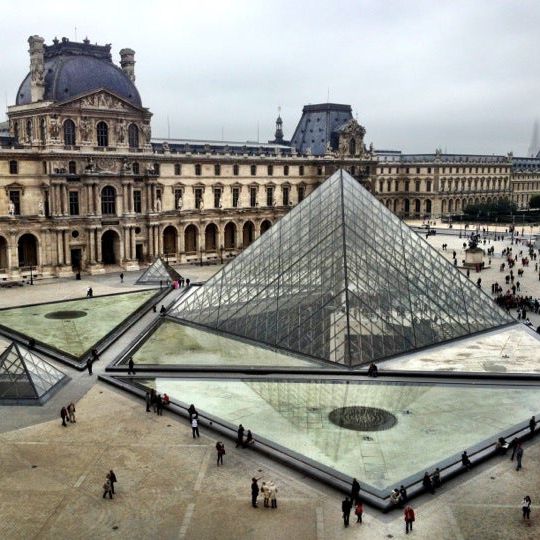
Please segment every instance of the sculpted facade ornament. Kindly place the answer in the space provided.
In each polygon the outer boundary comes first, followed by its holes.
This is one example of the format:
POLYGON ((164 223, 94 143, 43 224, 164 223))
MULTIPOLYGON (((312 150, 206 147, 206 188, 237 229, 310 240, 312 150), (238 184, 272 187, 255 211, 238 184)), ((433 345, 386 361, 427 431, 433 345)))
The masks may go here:
POLYGON ((82 117, 80 121, 80 123, 79 127, 82 140, 87 141, 88 141, 91 134, 91 124, 90 120, 86 117, 82 117))
POLYGON ((54 116, 49 119, 49 133, 52 139, 58 139, 61 131, 59 120, 54 116))
POLYGON ((125 142, 127 129, 125 120, 119 120, 117 124, 116 125, 116 138, 117 142, 121 144, 125 142))
POLYGON ((10 216, 14 216, 15 214, 15 205, 11 199, 8 206, 8 212, 10 216))
POLYGON ((151 136, 151 127, 149 124, 145 123, 143 124, 142 124, 140 128, 145 140, 144 142, 147 144, 150 144, 151 136))

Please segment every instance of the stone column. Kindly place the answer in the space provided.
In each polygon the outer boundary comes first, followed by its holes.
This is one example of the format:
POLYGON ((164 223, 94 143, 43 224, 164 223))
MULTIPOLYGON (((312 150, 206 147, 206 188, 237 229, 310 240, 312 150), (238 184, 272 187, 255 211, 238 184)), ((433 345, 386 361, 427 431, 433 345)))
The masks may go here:
POLYGON ((131 259, 130 253, 131 251, 130 230, 130 228, 126 226, 124 229, 123 233, 124 239, 124 245, 125 259, 131 259))
POLYGON ((99 192, 98 185, 96 182, 93 186, 94 195, 93 199, 94 209, 94 214, 98 216, 101 216, 101 208, 99 192))
POLYGON ((136 239, 135 228, 136 227, 132 226, 129 229, 130 234, 131 254, 131 259, 134 260, 136 259, 136 239))
POLYGON ((102 253, 101 232, 101 228, 96 228, 95 231, 96 249, 97 257, 97 261, 98 263, 102 263, 102 253))
POLYGON ((128 211, 130 214, 133 213, 133 184, 131 181, 128 185, 128 211))
POLYGON ((64 215, 69 215, 69 210, 68 191, 67 186, 68 185, 64 184, 60 187, 62 188, 63 214, 64 215))
POLYGON ((154 245, 153 226, 149 224, 148 229, 148 254, 151 258, 153 255, 154 245))
POLYGON ((122 183, 122 214, 127 214, 129 210, 128 209, 128 187, 126 183, 122 183))
POLYGON ((87 207, 87 211, 88 215, 92 215, 96 212, 94 212, 93 201, 93 188, 91 184, 88 184, 86 187, 87 207))
POLYGON ((16 234, 13 232, 9 235, 10 237, 8 253, 8 262, 10 270, 18 269, 19 267, 18 248, 18 244, 16 234))
POLYGON ((57 237, 57 261, 58 265, 62 265, 64 264, 63 243, 63 238, 61 229, 56 231, 57 237))
POLYGON ((94 265, 96 261, 95 256, 95 236, 94 232, 95 232, 93 228, 88 228, 88 235, 89 257, 89 263, 94 265))
POLYGON ((66 265, 71 265, 71 256, 69 244, 69 233, 68 229, 63 231, 64 251, 64 260, 66 265))

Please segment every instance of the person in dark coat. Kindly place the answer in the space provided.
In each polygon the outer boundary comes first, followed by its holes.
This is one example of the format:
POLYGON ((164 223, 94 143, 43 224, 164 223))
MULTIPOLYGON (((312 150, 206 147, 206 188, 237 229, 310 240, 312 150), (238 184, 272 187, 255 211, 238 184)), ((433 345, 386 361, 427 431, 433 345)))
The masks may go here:
POLYGON ((466 451, 465 450, 462 454, 461 458, 462 466, 469 470, 471 469, 471 463, 466 451))
POLYGON ((162 305, 160 309, 160 315, 163 316, 166 314, 166 309, 164 305, 162 305))
POLYGON ((128 367, 128 374, 132 374, 135 375, 134 364, 133 357, 131 357, 129 358, 128 367))
POLYGON ((536 425, 537 423, 535 419, 535 416, 532 416, 529 422, 529 428, 532 436, 532 433, 533 435, 536 427, 536 425))
POLYGON ((146 392, 145 400, 146 402, 146 412, 150 412, 151 400, 150 393, 146 392))
POLYGON ((190 422, 193 418, 194 417, 198 417, 198 413, 194 405, 192 403, 188 409, 189 416, 190 418, 190 422))
POLYGON ((90 357, 89 357, 86 362, 86 365, 89 375, 92 375, 92 369, 93 359, 90 357))
POLYGON ((68 413, 66 408, 64 405, 61 409, 61 412, 62 426, 67 427, 66 418, 68 417, 68 413))
POLYGON ((361 490, 360 485, 356 478, 353 478, 351 489, 351 498, 355 505, 359 502, 359 498, 360 490, 361 490))
POLYGON ((252 478, 251 489, 251 491, 252 507, 257 508, 257 498, 259 494, 259 492, 258 479, 256 478, 252 478))
POLYGON ((224 444, 220 441, 219 440, 216 444, 217 458, 217 466, 222 465, 223 465, 223 456, 225 453, 225 449, 224 444))
POLYGON ((158 394, 156 398, 157 415, 160 416, 162 415, 163 408, 163 404, 161 394, 158 394))
POLYGON ((236 448, 244 446, 243 445, 243 438, 245 429, 244 428, 242 424, 240 424, 238 429, 237 432, 237 437, 236 448))
POLYGON ((432 494, 436 493, 435 492, 431 479, 428 472, 425 472, 422 483, 425 490, 430 492, 432 494))
POLYGON ((441 486, 441 484, 440 469, 437 467, 431 476, 432 483, 434 488, 437 488, 441 486))
POLYGON ((250 446, 254 445, 255 441, 250 430, 248 429, 247 433, 246 438, 243 444, 243 447, 246 448, 249 446, 250 446))
POLYGON ((344 526, 347 527, 349 526, 350 513, 352 508, 352 501, 348 498, 350 497, 346 497, 342 502, 342 511, 344 523, 344 526))
POLYGON ((522 446, 519 444, 516 450, 516 458, 517 462, 516 471, 519 471, 522 467, 522 459, 524 451, 522 446))
POLYGON ((110 481, 111 489, 112 494, 115 494, 114 485, 117 481, 117 478, 113 470, 110 470, 107 476, 108 480, 110 481))
POLYGON ((399 490, 401 501, 402 503, 406 503, 408 500, 408 495, 406 489, 404 485, 401 485, 399 490))

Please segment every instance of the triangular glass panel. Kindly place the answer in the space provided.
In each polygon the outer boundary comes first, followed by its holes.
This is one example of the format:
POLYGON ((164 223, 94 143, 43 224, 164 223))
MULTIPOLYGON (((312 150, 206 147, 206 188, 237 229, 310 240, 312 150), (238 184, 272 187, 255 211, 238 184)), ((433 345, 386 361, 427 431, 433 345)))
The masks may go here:
POLYGON ((142 284, 157 284, 176 281, 178 281, 183 278, 179 273, 160 257, 158 257, 143 273, 135 283, 142 284))

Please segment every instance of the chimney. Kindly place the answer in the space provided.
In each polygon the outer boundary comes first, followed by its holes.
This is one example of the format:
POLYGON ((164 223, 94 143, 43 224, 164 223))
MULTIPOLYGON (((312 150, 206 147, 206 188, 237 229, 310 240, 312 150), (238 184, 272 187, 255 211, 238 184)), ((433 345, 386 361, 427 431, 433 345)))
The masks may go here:
POLYGON ((120 57, 121 59, 120 64, 123 71, 129 78, 133 83, 135 80, 135 71, 134 73, 135 60, 134 59, 135 51, 129 48, 125 48, 120 51, 120 57))
POLYGON ((44 73, 44 39, 41 37, 36 35, 28 37, 30 60, 31 88, 31 101, 34 102, 43 100, 45 88, 44 73))

